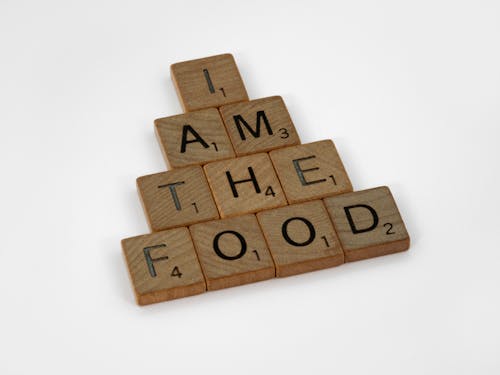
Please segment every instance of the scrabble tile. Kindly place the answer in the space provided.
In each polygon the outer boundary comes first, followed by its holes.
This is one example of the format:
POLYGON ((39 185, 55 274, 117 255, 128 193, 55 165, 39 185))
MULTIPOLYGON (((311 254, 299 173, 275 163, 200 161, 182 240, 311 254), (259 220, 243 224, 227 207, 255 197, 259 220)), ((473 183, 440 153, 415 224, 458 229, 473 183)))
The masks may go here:
POLYGON ((152 231, 157 231, 179 226, 188 225, 203 221, 217 219, 219 215, 201 166, 191 166, 140 177, 137 180, 138 189, 148 222, 152 231))
POLYGON ((273 262, 255 215, 251 214, 232 218, 212 221, 193 225, 189 228, 192 235, 193 240, 206 280, 208 291, 246 284, 275 277, 275 270, 273 262))
POLYGON ((188 296, 206 292, 206 286, 190 235, 187 228, 177 228, 161 232, 129 238, 122 240, 122 247, 135 292, 137 304, 144 305, 188 296))
POLYGON ((345 253, 346 261, 354 261, 403 251, 409 248, 410 239, 393 197, 388 187, 385 186, 341 195, 324 199, 325 204, 333 221, 345 253))
POLYGON ((282 97, 278 96, 264 98, 240 103, 222 106, 220 109, 221 115, 235 149, 236 154, 240 156, 260 152, 265 152, 282 147, 300 144, 300 140, 291 119, 282 97))
POLYGON ((277 276, 282 277, 336 266, 344 263, 344 255, 337 236, 324 205, 321 200, 307 202, 257 213, 257 217, 275 263, 277 276))
POLYGON ((338 154, 334 144, 330 139, 316 142, 284 148, 270 152, 270 156, 284 190, 287 199, 290 204, 317 199, 352 191, 352 185, 341 160, 338 154))
POLYGON ((262 153, 249 156, 209 163, 204 166, 205 172, 216 203, 222 218, 249 213, 253 213, 262 210, 286 205, 286 199, 267 153, 262 153))
POLYGON ((202 110, 155 120, 155 128, 157 136, 165 158, 170 168, 176 168, 198 164, 204 164, 208 162, 236 157, 232 145, 227 134, 218 110, 214 108, 202 110))
POLYGON ((182 62, 171 65, 171 76, 183 107, 186 112, 212 107, 219 107, 226 104, 248 100, 248 96, 233 56, 229 53, 205 58, 182 62))

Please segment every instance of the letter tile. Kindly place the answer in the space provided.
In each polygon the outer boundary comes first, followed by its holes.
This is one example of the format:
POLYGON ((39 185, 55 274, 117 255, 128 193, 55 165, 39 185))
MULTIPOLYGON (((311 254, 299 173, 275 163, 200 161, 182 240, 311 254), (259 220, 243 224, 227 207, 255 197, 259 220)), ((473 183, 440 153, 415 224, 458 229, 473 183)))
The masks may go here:
POLYGON ((166 161, 170 168, 176 168, 198 164, 204 164, 213 161, 236 157, 234 151, 219 113, 217 109, 213 108, 208 109, 202 110, 155 120, 155 125, 156 133, 166 161))
POLYGON ((275 262, 277 276, 282 277, 336 266, 344 263, 344 255, 338 239, 325 207, 321 200, 282 207, 257 213, 257 217, 269 247, 272 256, 275 262))
POLYGON ((206 291, 206 285, 194 248, 189 232, 187 228, 177 228, 161 232, 133 237, 122 240, 122 247, 138 304, 143 305, 179 298, 202 293, 206 291))
POLYGON ((346 261, 355 261, 402 251, 409 249, 410 239, 393 197, 388 187, 383 186, 375 188, 341 195, 324 199, 325 204, 332 219, 346 256, 346 261))
POLYGON ((188 225, 203 221, 211 220, 219 218, 218 212, 201 166, 191 166, 140 177, 137 180, 137 186, 148 222, 152 231, 157 231, 180 226, 188 225))
POLYGON ((246 155, 261 152, 265 152, 282 147, 300 144, 300 140, 282 97, 278 96, 274 96, 265 98, 223 106, 220 110, 223 120, 234 147, 235 151, 238 156, 246 155))
POLYGON ((209 163, 203 166, 211 189, 222 218, 243 214, 256 212, 262 210, 286 205, 286 199, 267 153, 261 153, 232 159, 209 163))
POLYGON ((212 221, 193 225, 189 228, 191 233, 206 280, 208 290, 213 290, 236 286, 268 279, 275 277, 275 271, 274 264, 256 218, 253 214, 232 218, 212 221))
POLYGON ((317 199, 352 191, 352 185, 341 160, 333 143, 330 139, 321 141, 284 148, 270 152, 270 156, 286 195, 287 199, 290 204, 317 199))
POLYGON ((183 108, 187 112, 213 107, 219 107, 226 104, 249 100, 248 96, 234 58, 230 53, 205 58, 181 62, 171 65, 171 75, 183 108))

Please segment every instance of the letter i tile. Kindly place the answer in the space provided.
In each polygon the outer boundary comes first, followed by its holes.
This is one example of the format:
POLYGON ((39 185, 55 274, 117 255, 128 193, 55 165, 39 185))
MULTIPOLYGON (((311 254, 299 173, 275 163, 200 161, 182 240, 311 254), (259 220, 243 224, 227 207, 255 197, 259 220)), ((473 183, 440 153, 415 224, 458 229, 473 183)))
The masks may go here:
POLYGON ((355 261, 402 251, 409 249, 410 239, 398 209, 389 188, 385 186, 341 195, 324 199, 325 204, 334 224, 346 256, 346 261, 355 261))

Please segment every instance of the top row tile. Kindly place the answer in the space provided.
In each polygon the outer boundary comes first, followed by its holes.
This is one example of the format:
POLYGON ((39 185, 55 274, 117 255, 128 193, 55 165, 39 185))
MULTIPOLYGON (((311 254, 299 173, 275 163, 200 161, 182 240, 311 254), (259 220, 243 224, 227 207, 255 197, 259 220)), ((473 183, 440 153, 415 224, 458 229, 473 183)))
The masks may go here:
POLYGON ((215 56, 199 59, 176 63, 171 66, 171 75, 182 105, 185 112, 188 112, 213 107, 219 107, 228 104, 249 100, 246 90, 232 54, 223 54, 215 56))

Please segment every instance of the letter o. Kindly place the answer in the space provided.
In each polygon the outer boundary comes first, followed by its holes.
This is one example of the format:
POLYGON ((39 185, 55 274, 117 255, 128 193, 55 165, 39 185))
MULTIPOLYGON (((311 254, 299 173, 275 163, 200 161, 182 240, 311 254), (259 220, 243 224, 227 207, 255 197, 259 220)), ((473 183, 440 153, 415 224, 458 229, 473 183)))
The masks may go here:
POLYGON ((241 258, 246 252, 247 248, 247 244, 243 236, 239 233, 231 230, 227 230, 219 233, 214 237, 213 244, 213 248, 216 254, 223 259, 228 260, 235 260, 241 258), (220 238, 225 234, 231 234, 237 237, 241 244, 241 250, 237 255, 233 256, 229 256, 225 254, 220 250, 219 243, 220 238))
POLYGON ((306 246, 312 243, 316 236, 316 232, 314 227, 310 221, 304 218, 300 217, 293 217, 288 219, 283 223, 282 228, 282 234, 284 239, 290 244, 294 246, 301 247, 306 246), (291 239, 287 232, 289 223, 296 220, 298 220, 304 223, 307 227, 309 231, 309 237, 306 241, 302 242, 297 242, 291 239))

